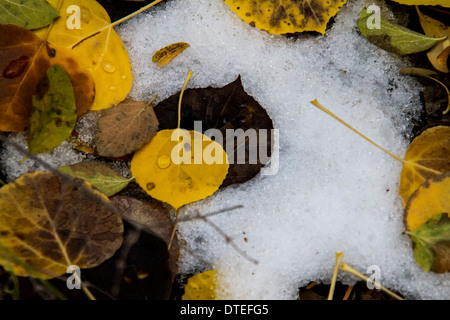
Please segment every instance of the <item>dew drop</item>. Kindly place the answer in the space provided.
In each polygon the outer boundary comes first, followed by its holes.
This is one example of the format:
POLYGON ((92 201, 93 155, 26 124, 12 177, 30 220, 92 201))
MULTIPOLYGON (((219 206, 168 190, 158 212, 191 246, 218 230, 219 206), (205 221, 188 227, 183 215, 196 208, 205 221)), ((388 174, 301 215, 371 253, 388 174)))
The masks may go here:
POLYGON ((127 79, 127 76, 126 75, 122 75, 121 78, 123 80, 127 79))
POLYGON ((88 70, 91 74, 92 73, 94 72, 93 68, 88 68, 88 70))
POLYGON ((108 73, 114 73, 116 69, 115 65, 113 65, 115 64, 109 61, 103 61, 102 66, 103 70, 108 73))
POLYGON ((163 155, 159 157, 157 161, 157 164, 160 169, 165 169, 169 167, 171 163, 170 158, 170 157, 166 155, 163 155))
POLYGON ((149 183, 147 183, 146 188, 148 191, 149 191, 155 188, 155 184, 151 182, 149 183))
POLYGON ((110 86, 109 89, 111 91, 116 91, 117 87, 113 86, 110 86))

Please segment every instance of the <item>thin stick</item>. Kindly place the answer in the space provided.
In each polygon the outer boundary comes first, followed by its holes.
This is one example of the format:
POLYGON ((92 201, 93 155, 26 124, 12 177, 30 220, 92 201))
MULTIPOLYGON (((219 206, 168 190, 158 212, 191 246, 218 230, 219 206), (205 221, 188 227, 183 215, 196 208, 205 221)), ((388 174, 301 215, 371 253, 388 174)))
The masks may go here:
POLYGON ((366 276, 362 274, 350 266, 343 262, 341 267, 340 270, 347 272, 366 281, 371 281, 374 285, 379 286, 380 289, 389 295, 398 300, 404 300, 404 299, 388 289, 383 286, 379 283, 374 280, 368 280, 370 279, 366 276))
POLYGON ((129 19, 146 10, 158 4, 165 0, 157 0, 128 15, 118 20, 103 27, 98 29, 94 32, 84 38, 72 46, 72 50, 74 48, 86 40, 98 34, 107 29, 112 28, 117 25, 129 19))
POLYGON ((442 173, 438 171, 421 165, 416 163, 405 160, 390 152, 373 141, 348 124, 330 111, 324 107, 316 99, 310 102, 319 109, 329 115, 355 133, 370 143, 390 156, 396 160, 408 165, 411 165, 434 174, 439 175, 442 173))
POLYGON ((175 236, 177 226, 179 217, 180 210, 178 207, 176 214, 176 218, 172 231, 170 238, 169 243, 167 247, 168 251, 170 252, 171 247, 173 240, 175 236))
POLYGON ((190 78, 192 74, 191 70, 189 70, 181 91, 180 94, 178 106, 178 120, 177 129, 180 129, 181 119, 181 107, 182 97, 185 89, 190 78))
POLYGON ((343 300, 348 300, 349 297, 353 289, 353 286, 349 286, 346 291, 345 296, 344 294, 343 300))
POLYGON ((340 253, 336 253, 336 261, 333 273, 333 275, 329 292, 328 299, 328 300, 332 300, 333 298, 335 287, 337 276, 338 270, 341 263, 343 259, 343 252, 338 252, 340 253))

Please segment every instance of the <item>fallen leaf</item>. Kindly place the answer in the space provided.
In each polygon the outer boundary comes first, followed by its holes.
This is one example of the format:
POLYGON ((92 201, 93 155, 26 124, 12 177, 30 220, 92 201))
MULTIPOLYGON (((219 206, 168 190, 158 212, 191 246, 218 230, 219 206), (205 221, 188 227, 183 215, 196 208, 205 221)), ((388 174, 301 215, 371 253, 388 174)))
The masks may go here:
POLYGON ((41 80, 38 85, 37 94, 32 96, 32 104, 34 108, 29 120, 28 141, 28 148, 30 153, 42 153, 50 151, 57 147, 64 141, 70 137, 71 133, 75 126, 77 117, 75 102, 75 96, 71 82, 67 74, 61 66, 53 66, 48 69, 45 76, 41 80))
MULTIPOLYGON (((67 19, 59 19, 52 25, 50 33, 47 35, 47 27, 34 32, 42 39, 48 36, 48 42, 65 48, 72 51, 81 67, 85 68, 92 76, 95 82, 95 100, 93 101, 91 109, 96 110, 106 109, 116 105, 126 98, 131 88, 133 78, 128 53, 121 39, 112 27, 78 44, 81 40, 95 32, 97 30, 110 24, 110 19, 107 13, 101 5, 96 0, 63 0, 59 12, 62 17, 68 17, 67 8, 73 5, 80 7, 81 13, 81 28, 67 29, 67 19)), ((49 0, 49 3, 56 8, 59 4, 60 0, 49 0)))
POLYGON ((2 75, 0 79, 0 131, 12 131, 19 132, 24 130, 28 124, 28 118, 32 111, 31 97, 36 91, 38 83, 49 67, 59 65, 63 67, 71 81, 75 95, 78 117, 86 112, 90 107, 94 98, 94 83, 91 76, 79 66, 72 53, 64 49, 41 40, 28 30, 18 26, 9 24, 0 26, 0 63, 0 71, 2 75))
MULTIPOLYGON (((230 167, 226 178, 221 186, 224 187, 236 183, 242 183, 251 179, 260 172, 260 170, 266 163, 259 152, 257 160, 252 163, 249 156, 251 146, 247 143, 240 145, 233 141, 228 148, 226 139, 228 130, 234 130, 238 141, 244 135, 254 130, 255 138, 260 144, 264 142, 267 147, 267 157, 271 157, 273 123, 266 110, 251 96, 246 93, 239 76, 236 80, 220 88, 212 88, 188 89, 184 92, 181 107, 181 127, 190 130, 201 130, 204 134, 210 129, 219 129, 224 139, 223 146, 229 158, 230 167), (195 127, 195 121, 201 121, 201 129, 195 127), (239 156, 242 151, 245 156, 239 156), (244 161, 238 161, 241 157, 244 161), (265 138, 262 133, 266 133, 265 138)), ((154 110, 159 121, 159 130, 177 128, 178 112, 178 101, 180 92, 155 105, 154 110)))
POLYGON ((159 131, 151 140, 134 154, 131 163, 131 171, 137 183, 152 197, 167 203, 176 209, 186 204, 203 199, 213 194, 219 187, 225 178, 228 171, 228 161, 227 156, 221 145, 198 132, 179 129, 159 131))
POLYGON ((185 50, 190 46, 188 43, 182 42, 177 42, 179 43, 174 43, 165 47, 162 48, 155 52, 153 56, 152 57, 152 62, 157 64, 160 67, 166 66, 169 63, 177 56, 185 50))
POLYGON ((0 0, 0 24, 14 24, 29 29, 36 29, 44 27, 52 23, 59 15, 57 11, 49 4, 44 0, 0 0))
POLYGON ((209 270, 204 272, 197 274, 189 278, 187 283, 184 289, 185 291, 184 295, 182 296, 182 300, 215 300, 216 296, 215 290, 216 290, 216 270, 209 270))
MULTIPOLYGON (((160 202, 156 200, 144 201, 130 197, 117 195, 111 198, 112 203, 119 209, 123 218, 129 222, 136 224, 147 232, 151 234, 155 235, 164 241, 168 245, 170 241, 173 228, 173 224, 169 217, 168 209, 160 202)), ((178 240, 175 234, 171 244, 168 262, 173 278, 178 274, 178 268, 177 263, 179 256, 179 249, 178 240)))
POLYGON ((437 6, 450 7, 450 2, 449 4, 448 0, 393 0, 396 2, 406 5, 418 5, 437 6))
POLYGON ((450 28, 444 24, 439 21, 432 18, 424 14, 416 6, 416 10, 418 14, 420 23, 426 35, 433 37, 447 37, 447 39, 439 43, 428 52, 427 51, 427 56, 432 65, 438 70, 445 73, 449 72, 447 65, 448 56, 450 55, 450 28))
POLYGON ((26 173, 13 182, 0 189, 0 243, 16 256, 32 266, 35 271, 32 275, 14 260, 6 259, 4 255, 0 255, 0 264, 7 270, 19 276, 39 276, 45 279, 52 278, 66 273, 68 265, 76 265, 81 268, 90 268, 98 265, 112 256, 122 243, 123 224, 119 215, 109 210, 103 203, 110 201, 104 195, 92 189, 89 184, 78 179, 75 184, 63 182, 60 177, 50 172, 26 173), (95 198, 80 190, 82 184, 94 194, 95 198))
POLYGON ((117 193, 127 186, 131 180, 124 177, 119 173, 111 168, 108 164, 94 161, 83 161, 75 164, 59 167, 58 171, 87 181, 104 194, 109 197, 117 193))
POLYGON ((329 20, 337 14, 337 13, 346 2, 346 0, 282 0, 278 1, 260 0, 225 0, 225 3, 242 19, 250 25, 266 31, 273 34, 282 34, 309 31, 316 31, 324 34, 329 20))
POLYGON ((406 232, 411 238, 414 243, 414 256, 418 265, 426 271, 431 271, 437 273, 442 273, 450 271, 450 219, 447 212, 433 216, 424 224, 414 232, 406 232))
POLYGON ((439 174, 450 171, 450 127, 446 126, 436 126, 426 130, 420 135, 415 138, 409 146, 403 159, 411 164, 404 164, 401 174, 400 180, 399 193, 403 200, 403 204, 405 207, 410 197, 423 182, 428 179, 436 176, 436 174, 417 167, 415 164, 436 170, 439 174))
POLYGON ((106 157, 116 158, 131 154, 149 141, 156 133, 158 129, 158 120, 154 112, 153 107, 146 102, 138 101, 127 99, 115 107, 103 111, 97 123, 98 128, 94 138, 94 143, 96 147, 96 151, 98 155, 106 157))
POLYGON ((427 36, 409 29, 405 27, 392 22, 380 16, 380 28, 369 28, 368 23, 368 19, 373 15, 366 10, 366 8, 362 10, 358 24, 359 30, 363 36, 376 45, 387 51, 403 55, 424 51, 429 49, 437 43, 445 39, 445 37, 436 38, 427 36))
POLYGON ((431 218, 437 214, 442 213, 450 213, 450 172, 446 172, 446 173, 427 179, 410 197, 405 208, 405 222, 407 231, 414 232, 427 222, 431 218))

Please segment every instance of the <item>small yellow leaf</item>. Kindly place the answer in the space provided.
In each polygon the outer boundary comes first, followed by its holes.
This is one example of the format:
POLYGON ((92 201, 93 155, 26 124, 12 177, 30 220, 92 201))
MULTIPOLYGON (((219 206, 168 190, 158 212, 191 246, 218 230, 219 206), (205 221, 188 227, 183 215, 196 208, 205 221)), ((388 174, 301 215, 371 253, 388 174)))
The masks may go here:
POLYGON ((215 294, 216 286, 215 282, 216 274, 215 270, 209 270, 202 273, 197 274, 189 278, 187 283, 185 287, 185 292, 183 296, 182 295, 182 300, 215 300, 215 294))
POLYGON ((182 42, 177 42, 179 43, 174 43, 163 48, 162 48, 155 52, 152 58, 152 62, 157 64, 160 67, 166 66, 169 63, 177 56, 185 50, 190 46, 188 43, 182 42))
POLYGON ((408 148, 405 155, 404 160, 411 164, 404 164, 401 174, 400 181, 399 193, 403 200, 403 204, 405 207, 409 198, 423 182, 429 178, 434 177, 440 173, 450 171, 450 127, 446 126, 436 126, 426 130, 420 135, 414 139, 408 148), (416 164, 437 171, 435 173, 418 168, 416 164))
POLYGON ((393 0, 401 4, 408 5, 418 5, 437 6, 450 7, 450 2, 447 0, 393 0))
POLYGON ((450 172, 445 173, 427 180, 414 192, 408 201, 405 211, 405 215, 406 227, 408 231, 414 232, 423 225, 430 219, 437 214, 450 212, 450 172))
POLYGON ((150 196, 167 203, 176 209, 186 204, 203 199, 213 194, 221 185, 227 174, 229 165, 227 155, 221 145, 199 132, 180 129, 160 131, 145 145, 135 153, 131 162, 131 171, 137 182, 150 196))
POLYGON ((346 0, 281 0, 277 1, 267 0, 225 0, 225 3, 243 20, 253 26, 273 34, 282 34, 307 31, 316 31, 324 34, 329 20, 337 14, 337 13, 346 2, 346 0))
MULTIPOLYGON (((95 85, 95 98, 90 110, 97 110, 106 109, 116 105, 126 98, 131 88, 133 78, 128 53, 118 34, 111 28, 76 45, 80 41, 94 32, 110 23, 110 19, 104 8, 95 0, 63 0, 59 12, 62 18, 57 20, 52 26, 48 37, 48 41, 71 50, 79 63, 84 68, 91 74, 94 79, 95 85), (81 19, 80 28, 68 29, 67 25, 72 15, 67 12, 68 7, 73 5, 78 6, 81 11, 81 19)), ((35 31, 35 34, 41 38, 45 38, 48 27, 35 31)), ((48 2, 57 9, 60 0, 49 0, 48 2)))

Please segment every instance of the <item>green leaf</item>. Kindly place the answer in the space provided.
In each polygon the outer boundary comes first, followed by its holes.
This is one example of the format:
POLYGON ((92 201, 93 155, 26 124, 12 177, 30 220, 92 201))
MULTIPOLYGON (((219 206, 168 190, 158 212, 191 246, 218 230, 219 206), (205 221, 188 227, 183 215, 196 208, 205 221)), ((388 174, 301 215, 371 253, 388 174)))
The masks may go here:
POLYGON ((127 179, 104 163, 91 161, 85 161, 70 165, 61 167, 58 170, 63 173, 80 178, 89 182, 102 193, 109 197, 115 194, 127 186, 132 179, 127 179))
POLYGON ((417 263, 421 267, 426 271, 432 271, 438 273, 443 273, 450 270, 450 219, 447 213, 441 213, 443 214, 438 214, 429 219, 427 222, 414 232, 406 232, 411 238, 415 245, 414 248, 414 256, 417 263))
POLYGON ((74 92, 71 81, 67 74, 61 66, 54 66, 47 69, 46 74, 41 80, 38 85, 37 92, 32 98, 33 111, 30 117, 28 135, 28 145, 30 153, 42 153, 47 152, 57 147, 65 140, 69 138, 75 126, 77 117, 74 92))
POLYGON ((372 17, 373 14, 368 12, 367 9, 363 9, 358 22, 358 26, 363 36, 376 45, 387 51, 403 55, 424 51, 429 49, 438 42, 446 39, 446 37, 438 38, 434 38, 418 33, 400 25, 398 25, 380 16, 380 20, 379 28, 372 26, 372 21, 368 20, 379 18, 375 16, 372 17))
POLYGON ((14 24, 29 29, 36 29, 44 27, 52 23, 59 15, 57 11, 48 3, 44 0, 0 0, 0 24, 14 24))

